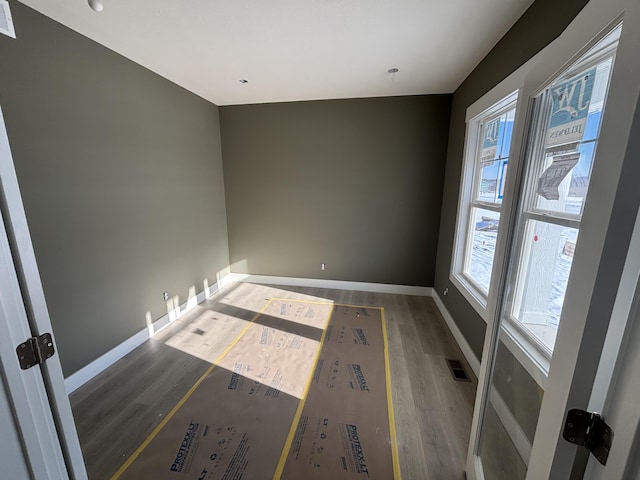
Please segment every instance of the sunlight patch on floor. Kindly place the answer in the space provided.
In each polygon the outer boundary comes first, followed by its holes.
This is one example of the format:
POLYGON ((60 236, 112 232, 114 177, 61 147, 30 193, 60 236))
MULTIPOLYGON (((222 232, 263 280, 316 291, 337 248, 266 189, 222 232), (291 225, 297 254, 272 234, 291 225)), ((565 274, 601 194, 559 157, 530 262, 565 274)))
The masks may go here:
MULTIPOLYGON (((156 338, 171 347, 225 369, 241 374, 245 381, 255 382, 256 386, 267 385, 300 399, 320 348, 320 342, 333 308, 333 302, 306 294, 302 299, 265 299, 262 309, 254 311, 234 306, 232 298, 220 300, 200 308, 196 315, 190 315, 172 324, 171 332, 164 332, 156 338)), ((266 287, 265 294, 276 295, 292 295, 283 290, 266 287)))

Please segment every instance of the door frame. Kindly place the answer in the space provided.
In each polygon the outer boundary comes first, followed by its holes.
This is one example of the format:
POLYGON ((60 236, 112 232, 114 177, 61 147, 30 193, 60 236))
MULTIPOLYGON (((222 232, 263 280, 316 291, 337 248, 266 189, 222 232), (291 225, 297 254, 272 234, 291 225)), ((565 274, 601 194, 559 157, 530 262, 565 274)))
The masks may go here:
POLYGON ((22 444, 22 453, 25 459, 25 463, 35 478, 67 478, 63 455, 59 443, 45 388, 38 367, 23 372, 19 366, 15 350, 16 346, 25 341, 31 334, 8 240, 4 226, 4 218, 0 213, 0 300, 0 329, 3 333, 0 337, 0 355, 1 361, 0 379, 4 384, 8 401, 8 408, 14 419, 14 423, 22 444))
POLYGON ((35 478, 68 478, 83 480, 87 478, 86 470, 68 396, 65 389, 63 372, 57 353, 40 366, 25 370, 19 368, 15 348, 31 336, 53 332, 22 201, 3 115, 0 107, 0 211, 8 243, 2 251, 2 260, 5 265, 15 269, 16 279, 3 287, 18 292, 14 299, 13 310, 1 327, 10 334, 3 337, 0 349, 3 359, 14 357, 3 365, 6 377, 6 386, 15 411, 15 417, 22 431, 25 449, 35 478))
MULTIPOLYGON (((638 209, 630 248, 616 302, 615 312, 612 318, 598 375, 610 381, 607 392, 593 391, 588 411, 596 411, 601 413, 614 432, 612 448, 606 467, 599 464, 594 457, 590 457, 584 479, 603 480, 614 478, 637 478, 640 473, 640 459, 635 455, 640 441, 640 410, 637 405, 640 394, 640 382, 634 381, 640 371, 640 252, 640 209, 638 209)), ((636 111, 636 124, 634 129, 640 136, 640 107, 636 111)), ((638 178, 640 166, 636 166, 636 178, 638 178)), ((636 197, 636 209, 640 199, 639 193, 636 197)))
MULTIPOLYGON (((630 0, 591 0, 560 36, 503 82, 518 81, 523 82, 508 89, 521 88, 512 151, 519 152, 518 159, 524 158, 527 125, 529 120, 532 99, 545 84, 573 61, 605 31, 623 19, 624 23, 615 64, 612 80, 596 156, 606 152, 606 161, 595 162, 590 189, 582 219, 580 244, 576 252, 554 353, 545 386, 545 392, 530 458, 527 478, 568 478, 575 460, 576 448, 563 440, 560 434, 567 408, 587 408, 594 384, 608 324, 603 318, 609 319, 629 242, 615 237, 616 233, 608 228, 623 166, 628 138, 640 88, 640 63, 636 57, 640 46, 640 8, 630 0), (602 294, 607 294, 607 301, 602 302, 602 294)), ((480 427, 490 395, 494 360, 501 331, 499 316, 509 257, 507 252, 494 265, 492 284, 498 286, 498 293, 488 307, 489 312, 467 461, 467 473, 470 479, 484 479, 479 455, 480 427)), ((507 228, 499 233, 495 251, 509 252, 517 204, 515 200, 523 161, 518 161, 518 167, 511 170, 506 187, 512 199, 505 208, 507 228)))

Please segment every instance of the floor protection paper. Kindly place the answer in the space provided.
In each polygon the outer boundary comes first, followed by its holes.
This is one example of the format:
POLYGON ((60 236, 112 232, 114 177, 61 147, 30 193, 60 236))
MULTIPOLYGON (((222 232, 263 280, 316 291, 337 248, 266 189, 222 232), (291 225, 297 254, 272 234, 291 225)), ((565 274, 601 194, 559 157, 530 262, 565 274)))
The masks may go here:
POLYGON ((319 478, 344 479, 376 478, 387 479, 399 478, 390 404, 383 309, 341 306, 328 303, 272 299, 115 475, 113 479, 136 479, 242 480, 319 478))

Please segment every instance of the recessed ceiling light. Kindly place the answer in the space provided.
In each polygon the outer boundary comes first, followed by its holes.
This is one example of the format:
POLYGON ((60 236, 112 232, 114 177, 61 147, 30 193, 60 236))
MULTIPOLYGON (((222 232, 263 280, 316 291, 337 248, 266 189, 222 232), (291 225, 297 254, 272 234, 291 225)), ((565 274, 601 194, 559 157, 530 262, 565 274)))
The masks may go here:
POLYGON ((388 73, 393 74, 398 72, 399 70, 398 68, 392 67, 394 68, 389 68, 387 71, 388 73))
POLYGON ((101 1, 99 0, 88 0, 88 3, 92 10, 97 11, 95 12, 100 12, 102 11, 104 7, 101 1))
POLYGON ((242 84, 247 84, 248 82, 249 81, 245 79, 241 79, 238 81, 242 84))

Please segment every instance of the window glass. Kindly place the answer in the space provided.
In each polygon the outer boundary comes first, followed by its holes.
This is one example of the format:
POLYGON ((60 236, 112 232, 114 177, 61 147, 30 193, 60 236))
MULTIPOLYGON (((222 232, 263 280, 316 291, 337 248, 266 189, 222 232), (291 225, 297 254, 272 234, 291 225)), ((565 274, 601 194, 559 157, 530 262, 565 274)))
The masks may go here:
POLYGON ((527 222, 523 244, 524 253, 522 269, 524 276, 518 283, 522 285, 520 298, 514 305, 513 317, 519 321, 541 341, 551 351, 555 342, 556 334, 578 234, 578 229, 532 220, 527 222))
POLYGON ((469 215, 468 234, 463 272, 484 295, 488 294, 495 253, 495 249, 500 217, 501 205, 505 187, 510 145, 512 136, 515 113, 515 97, 512 102, 492 116, 481 122, 481 141, 474 160, 474 197, 470 206, 469 215))
POLYGON ((515 115, 515 109, 511 109, 499 116, 490 120, 483 125, 483 140, 479 154, 480 159, 479 172, 480 177, 478 183, 476 201, 500 204, 503 196, 506 171, 515 115))
POLYGON ((539 192, 535 207, 542 210, 581 216, 585 197, 590 178, 605 96, 613 59, 610 57, 570 79, 550 88, 552 105, 552 115, 547 132, 547 138, 557 133, 558 137, 571 129, 578 130, 576 141, 558 145, 554 144, 545 151, 544 170, 538 183, 546 182, 548 188, 548 192, 539 192), (588 104, 582 120, 577 119, 579 109, 583 103, 588 104), (558 121, 562 124, 554 130, 554 116, 566 115, 558 121), (563 177, 554 182, 552 176, 563 177))
POLYGON ((469 121, 466 142, 466 148, 456 240, 452 265, 452 277, 458 286, 464 288, 463 293, 477 309, 486 307, 495 257, 498 232, 500 225, 501 212, 506 183, 511 143, 513 135, 518 91, 514 92, 469 121))
POLYGON ((619 30, 618 28, 596 46, 571 68, 548 86, 536 99, 535 115, 532 122, 533 134, 527 154, 525 181, 518 223, 517 243, 514 249, 516 264, 515 288, 508 294, 510 305, 508 318, 550 358, 553 350, 571 269, 574 252, 578 241, 581 220, 593 165, 619 30))
POLYGON ((494 258, 497 235, 500 217, 500 213, 494 211, 477 208, 472 209, 470 230, 471 234, 471 242, 470 253, 465 271, 482 290, 486 293, 488 292, 494 258))

